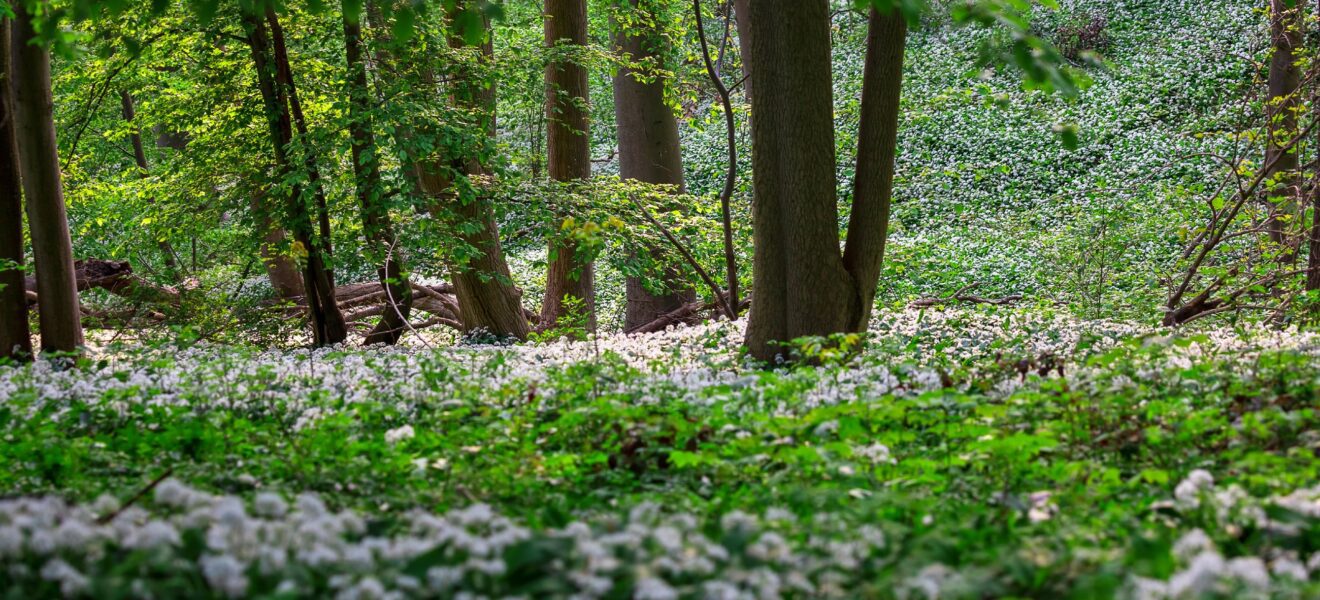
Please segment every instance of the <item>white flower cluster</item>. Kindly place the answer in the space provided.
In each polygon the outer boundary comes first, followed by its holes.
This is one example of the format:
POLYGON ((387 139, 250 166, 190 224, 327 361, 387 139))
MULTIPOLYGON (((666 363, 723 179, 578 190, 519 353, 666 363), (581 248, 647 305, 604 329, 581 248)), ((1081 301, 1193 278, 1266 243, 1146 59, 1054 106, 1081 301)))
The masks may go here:
MULTIPOLYGON (((940 368, 979 364, 973 376, 998 382, 991 395, 1006 397, 1024 385, 1032 385, 1038 370, 1056 378, 1061 369, 1076 387, 1109 392, 1136 385, 1138 379, 1172 377, 1193 363, 1221 358, 1248 363, 1265 352, 1284 351, 1320 356, 1320 335, 1313 332, 1208 330, 1183 344, 1170 337, 1152 336, 1150 327, 1117 322, 1078 320, 1065 312, 1024 309, 909 309, 877 312, 872 324, 872 349, 859 360, 840 366, 787 370, 772 378, 737 361, 744 322, 719 322, 667 330, 650 336, 611 335, 592 341, 565 341, 507 347, 393 348, 256 351, 233 347, 199 346, 183 350, 149 349, 105 356, 100 367, 58 371, 45 362, 0 371, 0 402, 20 402, 26 414, 58 415, 83 404, 124 416, 134 404, 150 410, 170 410, 183 406, 198 414, 221 409, 292 420, 299 429, 347 404, 366 402, 394 404, 406 414, 422 406, 449 410, 474 402, 497 405, 523 399, 530 388, 548 403, 558 398, 556 374, 577 363, 616 363, 620 376, 601 379, 600 393, 632 398, 635 403, 681 402, 697 406, 723 405, 731 414, 753 409, 795 415, 823 406, 895 396, 913 396, 944 386, 940 368), (1160 347, 1160 357, 1136 372, 1125 374, 1079 362, 1089 352, 1112 348, 1145 333, 1143 345, 1160 347), (1019 359, 1036 360, 1026 372, 1013 367, 1019 359), (1056 361, 1059 370, 1041 368, 1046 360, 1056 361)), ((393 445, 417 435, 410 423, 396 423, 384 436, 393 445)))
POLYGON ((16 589, 38 589, 43 582, 54 583, 65 597, 80 597, 97 581, 117 581, 138 595, 149 595, 151 572, 195 573, 213 594, 234 598, 270 592, 349 599, 435 597, 474 598, 511 592, 531 577, 541 579, 547 593, 563 597, 598 598, 619 592, 618 586, 634 585, 631 597, 664 600, 696 595, 713 598, 777 598, 787 595, 840 598, 865 581, 864 575, 885 548, 885 535, 873 527, 850 528, 827 512, 800 524, 790 512, 772 509, 763 518, 735 511, 722 517, 715 537, 691 514, 668 514, 655 504, 641 504, 624 515, 605 515, 536 533, 480 504, 438 515, 422 512, 409 513, 392 536, 369 533, 364 519, 351 511, 332 512, 315 494, 300 495, 290 506, 281 496, 267 492, 258 494, 249 509, 241 498, 204 493, 171 479, 157 485, 151 511, 136 505, 117 512, 113 501, 101 500, 91 506, 74 506, 55 498, 30 498, 0 501, 0 566, 16 589), (115 566, 126 552, 147 552, 156 571, 123 572, 115 566), (202 547, 193 559, 187 538, 201 539, 202 547), (299 575, 322 573, 324 583, 299 575))
MULTIPOLYGON (((1173 554, 1181 568, 1165 581, 1133 576, 1128 583, 1129 597, 1149 600, 1164 599, 1178 600, 1208 597, 1276 597, 1278 591, 1320 577, 1320 553, 1303 556, 1286 544, 1268 547, 1264 555, 1226 558, 1205 530, 1198 528, 1185 532, 1173 545, 1173 554)), ((1157 508, 1168 508, 1192 514, 1207 508, 1214 517, 1214 527, 1235 538, 1248 526, 1282 537, 1295 537, 1301 533, 1299 525, 1291 520, 1280 521, 1267 516, 1266 506, 1276 506, 1312 523, 1320 522, 1320 487, 1297 490, 1289 494, 1261 500, 1250 496, 1240 486, 1217 487, 1210 472, 1198 469, 1193 471, 1176 486, 1173 501, 1157 503, 1157 508)))

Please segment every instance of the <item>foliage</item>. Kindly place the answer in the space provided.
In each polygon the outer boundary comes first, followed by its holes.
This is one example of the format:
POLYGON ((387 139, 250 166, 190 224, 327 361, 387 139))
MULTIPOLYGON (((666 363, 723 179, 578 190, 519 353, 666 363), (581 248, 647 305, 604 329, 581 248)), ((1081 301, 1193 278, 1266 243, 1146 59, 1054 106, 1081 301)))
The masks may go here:
POLYGON ((270 351, 189 341, 115 351, 76 371, 55 372, 45 363, 0 371, 3 488, 24 495, 58 491, 64 498, 8 500, 0 504, 5 587, 27 593, 140 593, 350 595, 383 588, 414 596, 479 593, 698 595, 719 589, 795 597, 1139 596, 1148 587, 1173 597, 1251 594, 1301 598, 1313 593, 1320 511, 1314 429, 1320 404, 1315 335, 1252 329, 1170 336, 1119 323, 1087 322, 1037 309, 925 310, 878 314, 866 354, 767 371, 734 360, 741 327, 717 323, 643 338, 620 336, 504 347, 270 351), (168 469, 172 476, 124 509, 125 502, 168 469))

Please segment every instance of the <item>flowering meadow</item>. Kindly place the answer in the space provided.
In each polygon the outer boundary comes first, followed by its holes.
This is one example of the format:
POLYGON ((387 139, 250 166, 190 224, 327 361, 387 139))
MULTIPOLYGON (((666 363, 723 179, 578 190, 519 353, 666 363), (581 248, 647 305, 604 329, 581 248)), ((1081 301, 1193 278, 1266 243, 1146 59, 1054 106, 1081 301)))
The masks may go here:
POLYGON ((877 313, 865 353, 798 347, 815 364, 756 369, 738 357, 742 323, 719 322, 655 334, 519 345, 292 350, 177 344, 102 349, 80 368, 60 371, 45 363, 0 370, 0 462, 0 586, 9 597, 668 598, 979 598, 983 597, 1304 598, 1320 593, 1320 415, 1320 335, 1293 331, 1211 329, 1173 334, 1118 322, 1084 321, 1049 308, 935 308, 877 313))

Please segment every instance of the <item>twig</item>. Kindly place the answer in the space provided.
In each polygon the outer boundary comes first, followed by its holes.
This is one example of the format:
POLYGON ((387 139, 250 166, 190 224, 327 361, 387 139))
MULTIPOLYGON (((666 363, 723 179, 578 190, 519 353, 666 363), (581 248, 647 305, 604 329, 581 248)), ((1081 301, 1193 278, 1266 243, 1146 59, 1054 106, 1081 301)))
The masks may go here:
POLYGON ((142 498, 173 473, 174 467, 169 467, 151 482, 141 489, 122 505, 117 509, 108 514, 97 519, 97 524, 102 525, 110 523, 118 516, 142 498))

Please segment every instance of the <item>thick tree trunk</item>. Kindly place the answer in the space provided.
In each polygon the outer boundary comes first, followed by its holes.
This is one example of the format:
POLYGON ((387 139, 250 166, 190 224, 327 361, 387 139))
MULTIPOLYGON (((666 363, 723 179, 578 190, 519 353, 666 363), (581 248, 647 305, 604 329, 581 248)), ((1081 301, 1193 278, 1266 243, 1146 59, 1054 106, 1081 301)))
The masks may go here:
MULTIPOLYGON (((551 179, 559 181, 588 179, 591 175, 587 68, 576 58, 551 62, 545 69, 547 132, 547 170, 551 179)), ((541 328, 554 328, 567 313, 565 297, 580 300, 588 315, 588 329, 595 331, 594 264, 578 259, 576 243, 552 240, 549 250, 549 260, 541 317, 541 328)), ((546 46, 586 46, 588 22, 586 0, 545 0, 544 33, 546 46)))
POLYGON ((895 9, 884 15, 872 8, 869 19, 867 53, 864 68, 860 127, 852 210, 849 221, 844 264, 859 288, 861 308, 854 330, 864 331, 868 326, 883 261, 888 229, 894 176, 907 23, 904 17, 895 9))
POLYGON ((306 290, 299 267, 285 248, 289 233, 273 218, 277 209, 269 204, 266 192, 262 192, 251 199, 250 207, 255 217, 258 232, 261 236, 260 254, 268 279, 278 298, 286 301, 303 295, 306 290))
POLYGON ((900 16, 871 14, 858 158, 859 179, 844 259, 839 253, 830 66, 830 21, 828 0, 762 0, 750 5, 750 70, 756 92, 752 125, 755 199, 753 213, 755 251, 753 298, 746 343, 752 355, 767 361, 783 354, 780 343, 800 337, 859 331, 865 327, 882 260, 888 200, 891 191, 904 33, 900 16))
POLYGON ((860 311, 860 297, 838 250, 838 216, 836 204, 835 146, 833 126, 829 5, 827 0, 763 0, 750 4, 750 65, 755 94, 752 125, 755 202, 752 209, 754 234, 753 303, 745 342, 753 356, 767 361, 782 353, 778 343, 805 336, 823 335, 851 330, 860 311))
MULTIPOLYGON (((347 326, 335 299, 333 282, 323 258, 323 248, 314 242, 311 217, 301 197, 301 191, 296 188, 286 195, 289 226, 299 253, 305 253, 303 273, 303 281, 314 342, 318 346, 343 342, 347 336, 347 326)), ((292 169, 287 150, 293 138, 293 126, 283 85, 277 83, 276 68, 272 59, 270 41, 265 23, 259 15, 244 14, 244 25, 247 32, 275 154, 276 163, 282 176, 292 169)))
POLYGON ((49 52, 44 46, 30 44, 36 35, 22 2, 13 5, 15 13, 11 34, 12 78, 15 128, 22 184, 24 190, 35 266, 39 284, 39 321, 42 351, 76 352, 84 343, 74 271, 74 264, 65 206, 52 112, 49 52))
POLYGON ((365 344, 396 344, 408 326, 412 289, 405 272, 401 251, 397 247, 388 209, 381 197, 382 184, 371 116, 371 101, 361 43, 361 15, 344 15, 343 22, 348 80, 350 135, 355 187, 359 202, 368 256, 382 265, 376 271, 386 298, 385 309, 378 324, 365 338, 365 344))
MULTIPOLYGON (((131 93, 126 90, 121 90, 121 113, 124 119, 131 127, 130 139, 134 152, 135 161, 138 167, 140 177, 146 180, 149 176, 149 167, 140 131, 135 122, 135 105, 131 93)), ((177 279, 177 267, 176 254, 168 239, 162 239, 157 241, 157 246, 161 251, 164 264, 171 277, 177 279)), ((148 200, 148 204, 154 204, 154 199, 148 200)))
MULTIPOLYGON (((1268 138, 1265 159, 1271 177, 1277 177, 1278 182, 1268 195, 1272 209, 1280 215, 1293 215, 1297 213, 1298 177, 1297 170, 1299 162, 1297 152, 1285 150, 1298 131, 1298 122, 1300 74, 1296 64, 1296 52, 1302 50, 1303 12, 1297 2, 1289 9, 1287 0, 1270 0, 1271 37, 1273 50, 1268 77, 1268 97, 1266 107, 1268 138)), ((1296 238, 1288 233, 1288 221, 1281 218, 1272 218, 1269 225, 1270 237, 1273 243, 1287 245, 1281 252, 1286 263, 1296 259, 1296 238)))
MULTIPOLYGON (((478 253, 449 267, 465 332, 483 332, 499 337, 512 337, 524 341, 531 331, 521 303, 520 293, 514 285, 501 245, 494 209, 489 198, 479 193, 473 198, 464 199, 450 189, 445 191, 452 202, 454 216, 473 227, 459 228, 462 241, 478 253)), ((496 131, 496 81, 477 81, 478 74, 458 73, 452 100, 479 116, 487 144, 493 144, 496 131)), ((480 46, 482 60, 488 63, 493 59, 493 38, 488 22, 483 22, 484 37, 480 46)), ((487 169, 477 158, 470 157, 462 161, 462 170, 469 176, 488 176, 487 169)), ((448 40, 450 47, 458 49, 468 46, 460 31, 452 31, 448 40)), ((451 16, 451 27, 454 27, 458 12, 466 8, 465 3, 457 3, 451 16)))
POLYGON ((11 63, 10 20, 0 21, 0 359, 29 360, 32 353, 23 269, 25 258, 22 208, 22 193, 14 126, 12 93, 10 83, 11 63))
MULTIPOLYGON (((655 73, 635 73, 632 68, 621 67, 613 79, 613 88, 621 177, 646 183, 675 185, 680 193, 684 190, 684 176, 677 120, 669 106, 665 105, 664 94, 668 79, 655 73)), ((696 295, 692 287, 684 282, 678 269, 670 265, 661 284, 670 292, 656 295, 647 290, 641 278, 629 276, 626 283, 627 298, 624 330, 632 330, 652 322, 694 301, 696 295)), ((635 30, 646 24, 658 27, 653 14, 630 20, 632 30, 624 30, 616 22, 614 38, 615 52, 634 63, 656 64, 659 69, 664 70, 664 41, 656 30, 635 30)), ((631 0, 631 11, 641 11, 638 0, 631 0)))

